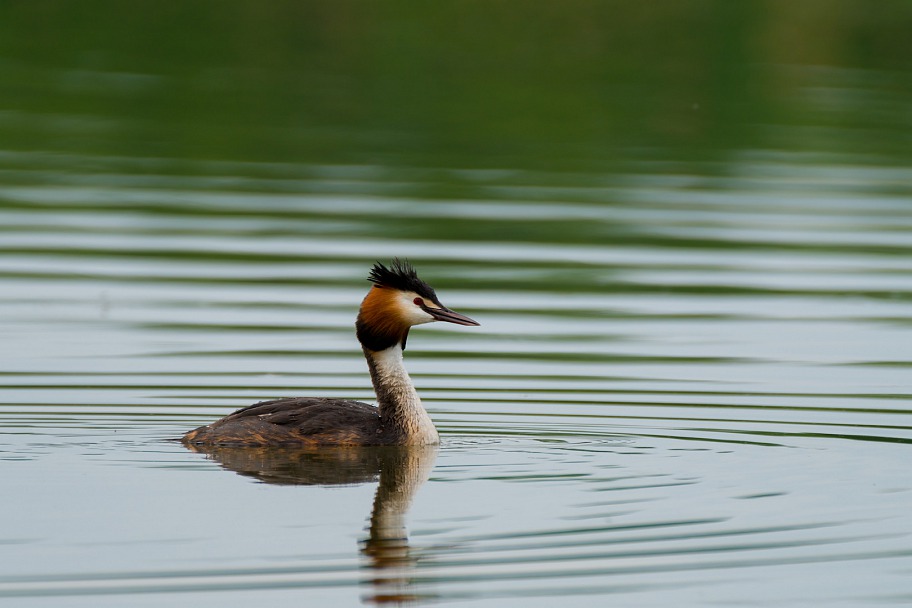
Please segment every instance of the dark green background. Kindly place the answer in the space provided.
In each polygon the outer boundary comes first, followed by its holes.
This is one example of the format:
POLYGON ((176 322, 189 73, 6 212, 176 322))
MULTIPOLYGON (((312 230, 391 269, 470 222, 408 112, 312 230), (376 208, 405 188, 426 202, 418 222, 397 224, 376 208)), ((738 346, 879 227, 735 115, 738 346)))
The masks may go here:
POLYGON ((329 164, 376 164, 392 167, 516 168, 565 171, 629 170, 628 162, 656 160, 687 164, 690 171, 715 171, 737 151, 763 149, 845 154, 860 162, 907 163, 912 149, 912 3, 901 1, 791 1, 529 2, 468 1, 446 2, 103 2, 84 0, 77 2, 5 2, 0 5, 0 146, 9 150, 170 159, 172 172, 182 171, 181 160, 210 159, 329 164))

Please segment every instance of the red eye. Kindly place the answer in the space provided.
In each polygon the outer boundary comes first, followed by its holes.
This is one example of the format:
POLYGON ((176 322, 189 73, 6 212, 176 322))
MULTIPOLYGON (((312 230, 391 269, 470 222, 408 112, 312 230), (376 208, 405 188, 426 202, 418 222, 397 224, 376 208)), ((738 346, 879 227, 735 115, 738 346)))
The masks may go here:
POLYGON ((413 301, 414 304, 418 306, 424 306, 424 303, 421 297, 416 297, 413 301))

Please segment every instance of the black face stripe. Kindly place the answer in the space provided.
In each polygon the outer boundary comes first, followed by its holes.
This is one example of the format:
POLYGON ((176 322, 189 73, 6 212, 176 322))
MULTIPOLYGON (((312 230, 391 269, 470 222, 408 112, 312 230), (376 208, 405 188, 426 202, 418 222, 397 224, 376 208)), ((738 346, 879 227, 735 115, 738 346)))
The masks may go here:
POLYGON ((389 268, 380 262, 375 263, 368 276, 369 281, 380 287, 387 287, 404 291, 411 291, 426 299, 439 305, 436 294, 432 287, 419 278, 416 271, 407 261, 395 258, 389 268))
POLYGON ((418 306, 425 312, 429 314, 433 315, 432 311, 436 310, 445 309, 439 302, 433 302, 437 305, 437 309, 427 306, 425 302, 418 306))

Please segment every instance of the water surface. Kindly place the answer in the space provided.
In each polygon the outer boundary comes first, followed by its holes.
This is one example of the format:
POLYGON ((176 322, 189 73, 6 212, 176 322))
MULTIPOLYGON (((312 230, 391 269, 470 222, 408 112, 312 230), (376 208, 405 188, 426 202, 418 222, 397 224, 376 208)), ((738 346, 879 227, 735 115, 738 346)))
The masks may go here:
POLYGON ((626 605, 903 605, 911 602, 912 360, 912 171, 908 154, 910 86, 906 11, 900 3, 872 12, 861 2, 801 10, 772 2, 733 8, 685 3, 607 15, 595 8, 559 17, 537 2, 513 33, 480 25, 510 21, 493 9, 406 15, 346 13, 343 9, 258 11, 233 4, 218 20, 202 8, 187 8, 200 30, 192 49, 169 36, 153 54, 140 53, 144 36, 183 31, 154 5, 133 9, 149 23, 131 38, 118 34, 125 15, 88 2, 87 16, 6 7, 0 74, 8 84, 0 103, 0 463, 5 489, 0 521, 0 599, 16 606, 317 605, 469 603, 480 606, 626 605), (437 450, 225 451, 195 454, 172 440, 183 432, 257 400, 298 394, 373 399, 352 325, 371 263, 409 257, 447 305, 482 322, 479 328, 425 325, 411 331, 406 362, 443 440, 437 450), (58 42, 39 49, 21 28, 45 19, 58 42), (648 53, 627 31, 669 32, 648 53), (81 28, 95 14, 98 34, 81 28))

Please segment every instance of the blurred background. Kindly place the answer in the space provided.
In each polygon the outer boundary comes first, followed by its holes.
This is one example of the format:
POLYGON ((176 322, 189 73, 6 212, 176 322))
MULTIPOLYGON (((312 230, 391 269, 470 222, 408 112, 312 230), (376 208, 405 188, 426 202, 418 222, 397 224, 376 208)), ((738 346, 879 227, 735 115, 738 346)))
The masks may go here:
POLYGON ((77 174, 198 175, 213 161, 240 163, 224 167, 225 178, 289 178, 298 189, 339 191, 318 168, 336 165, 362 167, 402 198, 492 197, 490 186, 523 182, 511 172, 530 171, 538 184, 586 186, 597 177, 643 171, 725 176, 758 159, 781 161, 813 177, 815 165, 893 167, 909 163, 910 8, 907 2, 814 1, 625 3, 621 2, 454 2, 416 7, 394 2, 377 6, 358 2, 188 2, 170 6, 140 1, 127 4, 91 1, 77 3, 9 2, 2 9, 2 131, 7 181, 19 176, 13 170, 65 169, 77 174), (507 175, 459 173, 471 169, 507 171, 507 175))
POLYGON ((408 257, 449 306, 481 321, 481 328, 421 327, 409 337, 408 365, 444 440, 438 465, 411 512, 414 597, 492 605, 591 605, 592 596, 618 595, 628 606, 753 601, 758 605, 812 605, 854 598, 861 603, 908 601, 912 419, 912 3, 903 0, 611 1, 299 2, 7 1, 0 4, 0 464, 8 491, 0 531, 0 595, 49 606, 65 597, 69 605, 161 605, 152 591, 189 594, 197 604, 322 601, 355 603, 376 572, 356 552, 374 489, 369 484, 330 493, 257 486, 166 440, 260 398, 300 394, 374 399, 352 326, 372 262, 408 257), (247 513, 271 514, 239 531, 247 513))

